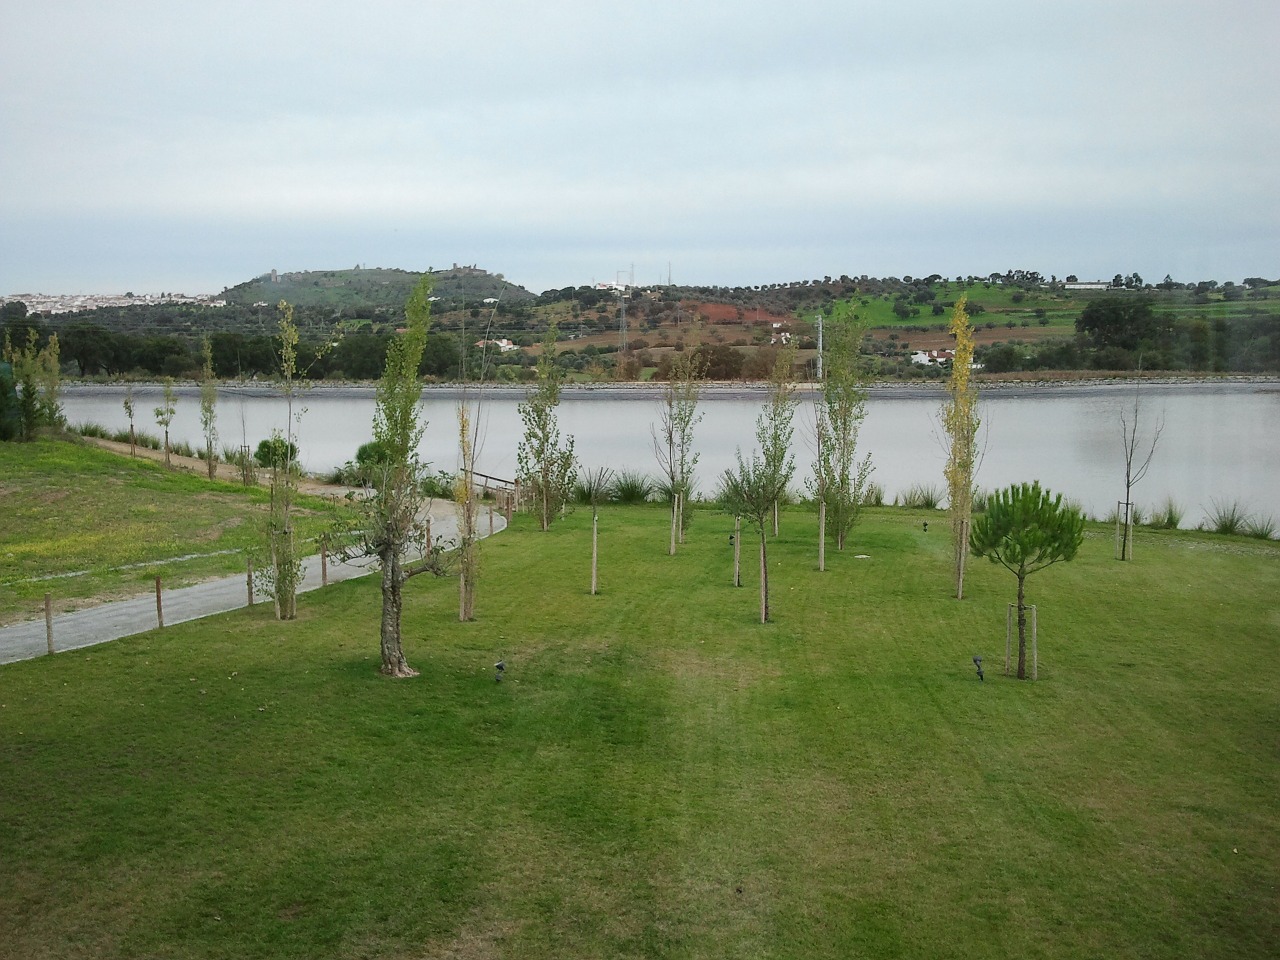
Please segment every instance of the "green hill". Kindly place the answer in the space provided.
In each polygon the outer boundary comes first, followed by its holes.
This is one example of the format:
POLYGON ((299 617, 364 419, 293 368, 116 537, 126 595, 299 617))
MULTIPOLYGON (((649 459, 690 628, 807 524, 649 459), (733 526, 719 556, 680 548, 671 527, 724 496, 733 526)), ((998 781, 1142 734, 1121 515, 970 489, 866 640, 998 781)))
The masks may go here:
MULTIPOLYGON (((309 271, 277 273, 273 271, 224 290, 221 296, 229 303, 244 305, 263 303, 272 305, 284 299, 297 307, 366 308, 388 308, 399 311, 423 273, 399 269, 357 268, 343 270, 309 271)), ((505 302, 521 302, 535 299, 529 291, 481 268, 455 265, 448 269, 430 271, 435 281, 434 293, 443 304, 460 306, 464 303, 477 303, 489 298, 498 298, 505 302)))

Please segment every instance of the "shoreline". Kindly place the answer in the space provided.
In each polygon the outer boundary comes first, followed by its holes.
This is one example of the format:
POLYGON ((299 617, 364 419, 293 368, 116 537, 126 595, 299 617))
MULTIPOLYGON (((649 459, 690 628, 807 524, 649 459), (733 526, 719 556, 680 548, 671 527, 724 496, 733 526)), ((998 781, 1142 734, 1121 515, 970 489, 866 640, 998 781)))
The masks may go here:
MULTIPOLYGON (((1205 377, 1169 375, 1165 376, 1014 379, 978 381, 978 395, 1030 396, 1077 395, 1145 385, 1155 388, 1207 389, 1253 387, 1280 391, 1280 375, 1237 375, 1205 377)), ((565 383, 562 388, 563 401, 638 399, 651 400, 662 392, 663 381, 611 383, 565 383)), ((947 393, 945 379, 930 381, 880 381, 867 384, 868 398, 942 399, 947 393)), ((465 394, 522 399, 528 392, 529 384, 483 384, 436 383, 423 385, 423 395, 459 399, 465 394)), ((704 397, 721 399, 756 398, 768 392, 767 382, 702 381, 701 392, 704 397)), ((62 391, 76 394, 115 393, 130 384, 146 393, 163 389, 160 381, 63 381, 62 391)), ((376 390, 375 381, 320 381, 303 385, 301 393, 373 398, 376 390)), ((278 387, 271 380, 218 381, 219 393, 255 397, 279 396, 278 387)), ((199 385, 193 381, 174 382, 174 393, 180 396, 198 395, 199 385)), ((816 382, 797 382, 796 393, 804 397, 815 397, 821 390, 816 382)))

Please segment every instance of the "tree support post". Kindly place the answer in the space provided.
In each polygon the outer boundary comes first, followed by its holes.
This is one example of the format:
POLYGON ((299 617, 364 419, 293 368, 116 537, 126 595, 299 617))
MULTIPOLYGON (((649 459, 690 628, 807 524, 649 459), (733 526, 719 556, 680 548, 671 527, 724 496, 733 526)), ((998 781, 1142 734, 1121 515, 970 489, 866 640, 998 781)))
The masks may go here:
POLYGON ((825 538, 826 516, 826 504, 825 500, 819 500, 819 523, 818 546, 818 564, 820 573, 825 571, 825 538))
POLYGON ((741 587, 740 551, 741 543, 741 516, 735 516, 734 538, 733 583, 734 587, 741 587))
POLYGON ((156 609, 158 626, 160 628, 164 627, 162 596, 162 584, 161 577, 157 576, 155 580, 156 609))
POLYGON ((247 606, 252 607, 255 602, 253 583, 253 564, 251 558, 247 562, 246 584, 247 592, 247 606))
POLYGON ((44 594, 44 608, 46 628, 47 651, 49 655, 55 653, 53 628, 51 593, 44 594))
POLYGON ((1128 501, 1118 501, 1116 512, 1116 539, 1115 546, 1116 560, 1132 560, 1133 524, 1133 503, 1128 501))
POLYGON ((321 574, 322 586, 328 586, 328 565, 327 542, 327 538, 321 537, 321 551, 320 555, 321 563, 321 574))

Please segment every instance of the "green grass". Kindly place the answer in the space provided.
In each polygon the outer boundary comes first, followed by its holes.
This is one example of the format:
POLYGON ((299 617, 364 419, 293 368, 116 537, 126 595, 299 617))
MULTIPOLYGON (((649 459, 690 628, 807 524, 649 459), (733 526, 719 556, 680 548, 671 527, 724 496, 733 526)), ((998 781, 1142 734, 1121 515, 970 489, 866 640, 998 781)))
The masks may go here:
POLYGON ((757 624, 754 553, 745 553, 746 588, 730 587, 730 518, 697 510, 685 548, 667 557, 668 516, 660 507, 610 507, 601 512, 601 596, 589 597, 590 512, 581 510, 542 535, 525 518, 484 546, 477 623, 457 624, 454 581, 414 579, 405 600, 407 655, 422 677, 398 682, 377 676, 377 583, 357 580, 302 597, 298 622, 279 624, 261 607, 0 670, 0 957, 1273 957, 1279 952, 1276 721, 1280 710, 1280 546, 1200 533, 1143 531, 1139 561, 1115 563, 1110 528, 1092 526, 1079 559, 1031 577, 1028 599, 1040 607, 1040 680, 1032 685, 1001 677, 1005 611, 1014 578, 986 562, 971 565, 964 603, 947 598, 947 538, 920 528, 926 512, 871 508, 843 554, 828 553, 828 573, 816 573, 812 513, 792 507, 771 550, 774 622, 757 624), (970 657, 986 656, 987 682, 977 683, 970 657), (503 657, 507 680, 494 684, 492 663, 503 657))
MULTIPOLYGON (((4 521, 0 526, 0 623, 40 616, 45 592, 52 593, 56 610, 72 609, 88 598, 142 593, 157 575, 173 586, 245 570, 243 550, 259 542, 261 523, 269 509, 269 492, 206 479, 76 443, 48 440, 28 444, 0 443, 0 496, 5 501, 4 521), (173 559, 193 554, 205 555, 181 561, 173 559)), ((299 535, 305 538, 319 534, 330 523, 330 509, 320 498, 299 497, 299 535)))

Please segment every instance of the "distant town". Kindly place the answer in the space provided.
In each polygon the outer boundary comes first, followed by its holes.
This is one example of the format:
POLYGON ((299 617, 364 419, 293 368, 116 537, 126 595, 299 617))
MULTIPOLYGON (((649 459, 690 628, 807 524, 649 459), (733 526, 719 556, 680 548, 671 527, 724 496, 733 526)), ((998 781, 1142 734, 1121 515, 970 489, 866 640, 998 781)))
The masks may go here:
POLYGON ((59 314, 87 311, 99 308, 157 304, 191 304, 218 307, 226 306, 226 301, 209 294, 190 296, 182 293, 136 294, 130 292, 123 294, 46 294, 18 293, 4 297, 3 301, 22 301, 30 313, 59 314))

